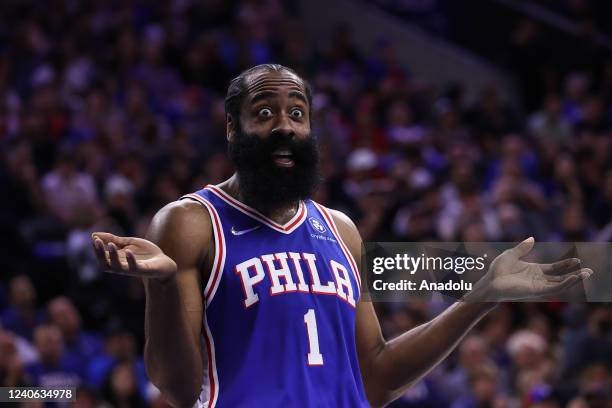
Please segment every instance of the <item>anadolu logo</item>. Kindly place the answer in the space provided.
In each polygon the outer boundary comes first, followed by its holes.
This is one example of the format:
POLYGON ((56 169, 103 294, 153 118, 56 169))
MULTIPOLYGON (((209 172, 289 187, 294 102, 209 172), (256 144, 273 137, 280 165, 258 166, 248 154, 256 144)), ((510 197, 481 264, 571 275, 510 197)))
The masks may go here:
POLYGON ((314 230, 320 233, 325 233, 326 229, 323 223, 318 219, 313 217, 309 217, 308 221, 314 230))

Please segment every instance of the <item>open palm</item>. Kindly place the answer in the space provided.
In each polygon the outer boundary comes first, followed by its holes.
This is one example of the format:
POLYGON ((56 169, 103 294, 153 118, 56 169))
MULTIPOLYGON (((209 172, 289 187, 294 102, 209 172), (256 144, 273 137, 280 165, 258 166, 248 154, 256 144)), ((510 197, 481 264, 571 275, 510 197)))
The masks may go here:
POLYGON ((587 268, 580 268, 580 260, 575 258, 567 259, 550 264, 529 263, 520 259, 529 253, 534 244, 533 238, 529 238, 511 249, 505 251, 494 259, 487 274, 477 285, 478 290, 473 291, 480 296, 472 296, 472 298, 486 300, 505 301, 534 299, 560 293, 582 280, 586 279, 592 275, 593 271, 587 268))
POLYGON ((177 265, 171 258, 164 254, 160 248, 152 242, 145 239, 132 237, 120 237, 109 233, 97 232, 92 234, 92 239, 95 251, 99 262, 102 268, 112 273, 151 278, 155 278, 162 279, 169 278, 175 274, 177 269, 177 265))

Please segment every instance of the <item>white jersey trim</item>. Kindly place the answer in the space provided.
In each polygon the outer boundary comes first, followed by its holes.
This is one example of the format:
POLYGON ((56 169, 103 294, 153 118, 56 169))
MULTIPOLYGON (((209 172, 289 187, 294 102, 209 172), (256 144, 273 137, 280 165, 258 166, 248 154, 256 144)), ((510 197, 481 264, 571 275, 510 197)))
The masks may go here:
POLYGON ((248 216, 262 223, 275 230, 284 234, 290 234, 302 224, 306 218, 306 210, 303 200, 299 201, 298 209, 293 217, 286 223, 281 225, 261 213, 255 209, 237 200, 216 186, 214 185, 207 185, 205 188, 234 208, 248 216))
MULTIPOLYGON (((219 284, 224 267, 226 255, 226 247, 221 220, 214 206, 206 199, 194 193, 181 197, 181 199, 188 198, 195 200, 206 208, 210 215, 215 245, 215 253, 212 270, 211 274, 204 290, 204 296, 205 307, 208 308, 213 299, 219 284)), ((204 372, 204 380, 200 396, 194 407, 201 408, 213 408, 216 404, 219 391, 219 385, 216 364, 216 360, 214 340, 208 324, 205 310, 204 310, 202 333, 204 338, 207 355, 207 362, 208 366, 204 372)))
POLYGON ((215 255, 212 270, 204 291, 204 298, 206 302, 206 308, 210 305, 218 287, 224 267, 227 252, 226 248, 221 219, 215 208, 209 201, 197 194, 194 193, 186 195, 180 198, 190 198, 196 200, 208 210, 211 220, 215 244, 215 255))
POLYGON ((353 256, 344 242, 338 231, 332 216, 329 212, 328 209, 314 201, 312 202, 316 207, 322 215, 329 227, 332 233, 337 240, 349 264, 358 287, 359 292, 358 296, 360 296, 361 290, 361 282, 358 268, 357 268, 355 260, 353 256))

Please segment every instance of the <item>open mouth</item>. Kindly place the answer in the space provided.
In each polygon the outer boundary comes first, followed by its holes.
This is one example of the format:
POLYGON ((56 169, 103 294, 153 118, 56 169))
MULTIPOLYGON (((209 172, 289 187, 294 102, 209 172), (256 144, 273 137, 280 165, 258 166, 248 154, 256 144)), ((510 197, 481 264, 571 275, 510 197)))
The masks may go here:
POLYGON ((272 153, 272 157, 274 161, 278 166, 283 167, 294 167, 294 162, 293 155, 290 150, 284 149, 278 149, 272 153))

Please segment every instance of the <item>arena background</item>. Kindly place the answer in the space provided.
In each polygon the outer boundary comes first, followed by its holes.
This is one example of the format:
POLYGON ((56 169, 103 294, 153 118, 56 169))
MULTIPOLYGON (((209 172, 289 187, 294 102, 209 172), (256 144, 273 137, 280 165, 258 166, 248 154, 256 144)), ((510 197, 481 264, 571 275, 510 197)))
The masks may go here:
MULTIPOLYGON (((229 80, 247 67, 268 61, 286 64, 312 82, 314 129, 322 144, 324 183, 314 199, 345 212, 356 222, 365 241, 516 241, 533 235, 537 241, 610 241, 612 237, 612 3, 607 1, 415 0, 339 0, 149 1, 9 0, 0 2, 0 318, 0 386, 43 385, 63 380, 80 385, 76 407, 163 407, 164 401, 146 379, 142 358, 144 293, 139 280, 107 275, 99 270, 89 241, 92 230, 143 236, 153 214, 163 205, 206 184, 220 182, 233 173, 226 155, 223 98, 229 80)), ((391 406, 396 407, 483 407, 598 408, 612 405, 612 309, 606 304, 548 303, 502 304, 484 320, 446 361, 391 406)), ((378 303, 376 307, 387 339, 429 319, 446 306, 434 303, 378 303)))

